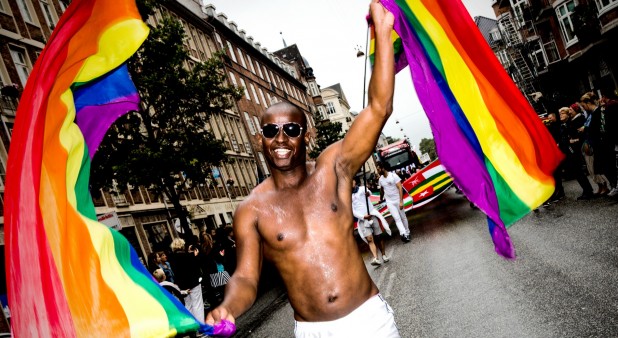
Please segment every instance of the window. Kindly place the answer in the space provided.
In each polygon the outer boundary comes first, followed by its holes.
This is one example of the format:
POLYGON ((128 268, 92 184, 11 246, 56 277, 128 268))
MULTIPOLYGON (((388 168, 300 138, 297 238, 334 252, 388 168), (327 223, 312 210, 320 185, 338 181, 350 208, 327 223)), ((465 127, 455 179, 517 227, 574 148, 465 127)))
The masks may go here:
POLYGON ((8 6, 4 4, 4 0, 0 0, 0 12, 7 12, 7 10, 8 6))
POLYGON ((241 78, 240 80, 242 87, 243 87, 246 99, 250 101, 251 99, 249 93, 247 89, 246 83, 245 83, 244 79, 241 78))
POLYGON ((556 11, 561 30, 566 43, 567 47, 577 42, 577 37, 573 34, 574 29, 572 20, 572 16, 574 11, 575 5, 575 0, 570 0, 561 5, 556 7, 556 11))
POLYGON ((247 61, 250 67, 250 69, 253 74, 256 74, 256 72, 251 58, 247 53, 246 58, 247 56, 247 61))
POLYGON ((268 105, 267 101, 266 100, 263 92, 261 88, 258 88, 260 95, 262 101, 265 107, 269 106, 268 105))
POLYGON ((68 0, 60 0, 59 3, 61 8, 63 12, 65 12, 67 8, 70 3, 70 1, 68 0))
POLYGON ((267 165, 264 157, 262 153, 263 152, 258 152, 258 157, 262 166, 263 170, 265 174, 269 174, 268 166, 267 165))
POLYGON ((257 96, 256 90, 255 89, 255 85, 254 87, 253 83, 250 83, 251 90, 254 98, 255 98, 256 103, 260 104, 259 100, 257 96))
POLYGON ((259 119, 255 116, 252 116, 254 123, 256 127, 256 132, 261 132, 261 127, 259 119))
POLYGON ((230 71, 229 75, 232 82, 235 87, 238 87, 238 85, 235 77, 233 73, 231 72, 230 71))
POLYGON ((250 131, 251 135, 255 135, 257 132, 256 127, 253 122, 253 121, 248 113, 249 112, 244 112, 244 116, 250 131))
POLYGON ((232 134, 230 138, 231 140, 232 149, 237 152, 240 152, 240 149, 237 142, 235 135, 232 134))
POLYGON ((515 16, 520 27, 525 26, 525 22, 524 13, 527 9, 528 4, 528 0, 510 0, 511 6, 515 14, 515 16))
POLYGON ((315 82, 309 82, 310 91, 311 95, 315 97, 315 96, 319 96, 320 93, 319 92, 317 88, 317 86, 315 82))
POLYGON ((269 83, 272 82, 269 76, 269 73, 267 69, 266 68, 265 66, 264 68, 264 72, 266 76, 266 79, 269 83))
POLYGON ((15 47, 10 47, 10 53, 12 57, 14 63, 19 76, 22 87, 25 87, 29 75, 30 69, 28 63, 25 52, 23 49, 15 47))
POLYGON ((230 42, 228 40, 227 43, 228 49, 230 56, 234 62, 238 63, 237 59, 232 46, 230 42))
POLYGON ((547 61, 542 47, 539 39, 532 41, 530 43, 531 56, 534 63, 537 69, 537 71, 540 70, 544 70, 547 66, 547 61))
POLYGON ((256 61, 256 65, 258 73, 260 77, 260 78, 264 79, 264 78, 260 64, 256 61))
POLYGON ((243 67, 243 68, 247 69, 247 65, 244 58, 244 54, 243 54, 241 49, 239 48, 237 48, 237 50, 241 64, 243 67))
POLYGON ((17 3, 20 11, 25 21, 30 23, 34 23, 33 17, 31 13, 31 11, 26 2, 27 0, 17 0, 17 3))
POLYGON ((250 143, 249 142, 245 142, 245 145, 246 151, 248 154, 252 154, 252 148, 250 143))
POLYGON ((215 32, 215 38, 220 49, 223 49, 224 47, 222 40, 219 34, 215 32))
POLYGON ((327 117, 325 115, 324 107, 320 105, 319 107, 318 105, 318 110, 320 114, 321 117, 323 118, 327 117))
POLYGON ((595 2, 597 6, 599 15, 601 15, 618 6, 618 0, 595 0, 595 2))
POLYGON ((278 86, 277 85, 276 80, 274 74, 273 75, 272 71, 269 70, 270 74, 270 78, 272 79, 272 83, 277 87, 280 87, 278 86))
POLYGON ((44 15, 47 25, 53 30, 57 21, 55 18, 55 15, 52 14, 53 10, 50 5, 49 6, 48 0, 40 0, 40 5, 44 15))
POLYGON ((327 109, 327 111, 329 115, 337 113, 336 112, 333 102, 332 104, 332 102, 328 102, 326 103, 327 109))

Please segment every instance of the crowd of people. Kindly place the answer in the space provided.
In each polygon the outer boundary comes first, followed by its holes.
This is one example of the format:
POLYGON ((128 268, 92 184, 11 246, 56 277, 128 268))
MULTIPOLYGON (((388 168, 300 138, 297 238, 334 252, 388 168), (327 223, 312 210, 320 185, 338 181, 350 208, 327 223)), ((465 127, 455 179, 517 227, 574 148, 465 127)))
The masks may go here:
POLYGON ((173 295, 199 320, 204 321, 205 312, 221 303, 223 299, 225 286, 236 268, 236 247, 232 225, 201 231, 199 238, 195 236, 186 241, 180 238, 173 239, 169 251, 154 252, 149 255, 147 267, 149 271, 161 286, 167 290, 173 295))
POLYGON ((561 181, 565 178, 575 178, 583 191, 577 200, 586 200, 606 195, 611 197, 618 196, 616 154, 618 143, 618 101, 605 96, 600 98, 593 92, 587 92, 581 96, 579 100, 567 107, 563 107, 558 110, 558 114, 550 112, 546 125, 560 149, 566 156, 554 174, 556 185, 555 192, 546 203, 557 202, 566 196, 561 181), (590 184, 589 176, 596 187, 590 184))

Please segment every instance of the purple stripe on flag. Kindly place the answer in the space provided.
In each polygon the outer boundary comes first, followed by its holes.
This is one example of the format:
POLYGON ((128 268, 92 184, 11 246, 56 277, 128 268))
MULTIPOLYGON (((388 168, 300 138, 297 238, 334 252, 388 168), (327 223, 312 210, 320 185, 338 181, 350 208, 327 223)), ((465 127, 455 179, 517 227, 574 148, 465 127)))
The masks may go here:
POLYGON ((139 109, 139 95, 136 93, 103 105, 91 106, 86 106, 77 113, 76 118, 76 122, 83 134, 89 153, 90 158, 92 159, 105 135, 110 126, 121 116, 125 114, 129 111, 134 111, 139 109))

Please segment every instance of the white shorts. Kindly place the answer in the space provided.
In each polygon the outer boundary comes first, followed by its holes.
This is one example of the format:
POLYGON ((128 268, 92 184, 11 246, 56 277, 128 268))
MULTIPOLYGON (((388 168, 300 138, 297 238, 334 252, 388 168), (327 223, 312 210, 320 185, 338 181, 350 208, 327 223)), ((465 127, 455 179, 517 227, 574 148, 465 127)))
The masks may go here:
POLYGON ((332 321, 320 322, 301 322, 295 321, 295 337, 302 338, 339 337, 344 338, 352 337, 359 338, 374 338, 378 337, 383 338, 399 338, 400 336, 394 320, 393 311, 381 295, 377 294, 369 299, 364 303, 349 314, 344 317, 332 321))
POLYGON ((367 220, 361 220, 359 223, 358 231, 363 231, 363 236, 366 237, 370 235, 377 235, 375 236, 382 234, 382 231, 380 227, 380 224, 377 218, 375 216, 370 219, 373 221, 371 224, 367 224, 367 220))

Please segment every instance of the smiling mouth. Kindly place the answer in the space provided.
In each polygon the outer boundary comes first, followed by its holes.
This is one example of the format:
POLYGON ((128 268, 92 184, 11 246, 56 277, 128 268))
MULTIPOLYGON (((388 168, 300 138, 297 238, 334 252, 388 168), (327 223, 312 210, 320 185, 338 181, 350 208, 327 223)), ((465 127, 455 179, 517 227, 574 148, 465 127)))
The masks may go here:
POLYGON ((291 156, 292 151, 288 149, 284 149, 280 148, 279 149, 275 149, 274 152, 276 158, 287 158, 291 156))

